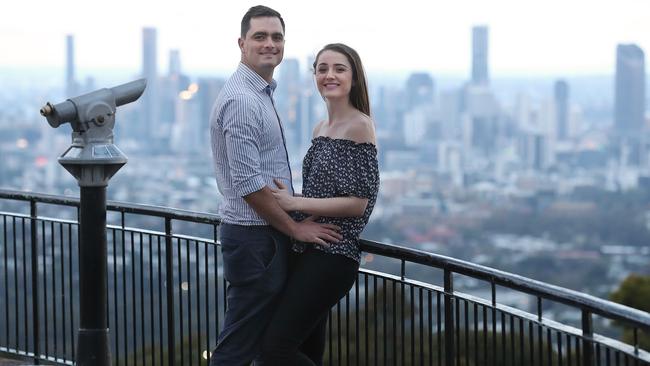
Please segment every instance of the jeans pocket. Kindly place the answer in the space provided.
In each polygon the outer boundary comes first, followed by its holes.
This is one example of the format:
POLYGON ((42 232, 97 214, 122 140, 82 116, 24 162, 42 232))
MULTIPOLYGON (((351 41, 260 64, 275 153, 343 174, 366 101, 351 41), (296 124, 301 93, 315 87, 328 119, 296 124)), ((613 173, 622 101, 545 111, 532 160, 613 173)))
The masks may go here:
POLYGON ((227 281, 235 285, 240 285, 252 282, 262 276, 272 262, 277 251, 276 246, 276 242, 271 235, 266 231, 258 228, 252 229, 240 228, 237 230, 223 230, 221 237, 222 252, 224 264, 224 275, 227 281))

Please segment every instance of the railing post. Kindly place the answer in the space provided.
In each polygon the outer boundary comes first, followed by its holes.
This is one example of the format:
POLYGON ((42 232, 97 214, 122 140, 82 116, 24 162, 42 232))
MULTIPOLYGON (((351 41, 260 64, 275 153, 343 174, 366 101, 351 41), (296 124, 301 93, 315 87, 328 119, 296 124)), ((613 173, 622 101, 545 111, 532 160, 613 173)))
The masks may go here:
POLYGON ((454 328, 454 316, 453 293, 453 273, 449 270, 445 268, 444 275, 444 288, 445 296, 444 294, 445 327, 444 331, 445 335, 445 366, 454 366, 455 362, 454 328))
POLYGON ((172 229, 171 218, 167 217, 165 219, 165 231, 166 249, 165 254, 166 284, 167 316, 168 362, 170 366, 175 364, 175 337, 174 308, 173 276, 172 229))
POLYGON ((40 327, 39 316, 39 307, 38 264, 37 221, 37 207, 35 199, 30 199, 30 210, 31 254, 31 266, 32 306, 32 313, 33 325, 32 329, 33 333, 34 357, 34 362, 37 366, 39 364, 40 344, 40 336, 39 331, 40 327))
POLYGON ((593 366, 593 348, 592 343, 593 335, 593 331, 592 314, 588 310, 584 309, 582 311, 582 322, 583 344, 583 366, 593 366))

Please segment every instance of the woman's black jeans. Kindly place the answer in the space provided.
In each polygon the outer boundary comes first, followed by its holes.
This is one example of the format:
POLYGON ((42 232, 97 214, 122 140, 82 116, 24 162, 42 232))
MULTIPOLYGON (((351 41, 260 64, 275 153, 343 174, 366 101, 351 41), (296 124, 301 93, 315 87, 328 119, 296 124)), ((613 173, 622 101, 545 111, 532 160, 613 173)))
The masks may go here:
POLYGON ((325 346, 326 324, 329 311, 340 299, 346 295, 356 280, 359 265, 356 261, 341 255, 331 254, 309 247, 304 253, 298 254, 293 265, 285 288, 280 298, 275 312, 264 336, 262 346, 262 353, 255 365, 273 366, 310 365, 321 365, 325 346))

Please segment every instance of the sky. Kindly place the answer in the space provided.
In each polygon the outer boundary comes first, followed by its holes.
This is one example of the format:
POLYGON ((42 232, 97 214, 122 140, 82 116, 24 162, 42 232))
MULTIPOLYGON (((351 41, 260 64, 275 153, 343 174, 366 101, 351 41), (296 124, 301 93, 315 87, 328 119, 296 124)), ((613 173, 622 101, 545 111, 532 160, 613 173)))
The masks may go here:
MULTIPOLYGON (((273 7, 281 13, 286 23, 285 56, 304 60, 328 42, 343 42, 358 50, 368 72, 427 71, 435 74, 468 75, 470 71, 472 25, 489 26, 489 60, 491 76, 564 76, 614 73, 615 50, 618 43, 636 43, 646 52, 650 52, 650 0, 548 0, 540 1, 518 0, 421 0, 330 0, 326 1, 268 0, 261 4, 273 7)), ((241 17, 249 7, 261 2, 218 0, 151 1, 147 0, 70 0, 48 1, 21 0, 5 2, 0 18, 0 68, 63 68, 65 57, 65 35, 75 35, 76 65, 81 75, 84 70, 118 69, 140 71, 142 55, 142 27, 156 27, 158 32, 159 73, 167 71, 169 49, 180 50, 183 70, 190 73, 222 73, 234 70, 239 59, 237 41, 241 17)))

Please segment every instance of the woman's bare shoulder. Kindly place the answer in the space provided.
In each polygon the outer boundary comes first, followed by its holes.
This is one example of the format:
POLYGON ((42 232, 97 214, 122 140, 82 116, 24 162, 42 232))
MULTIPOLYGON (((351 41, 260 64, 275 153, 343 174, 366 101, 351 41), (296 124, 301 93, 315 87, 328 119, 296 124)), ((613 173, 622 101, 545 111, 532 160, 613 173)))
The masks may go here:
POLYGON ((350 122, 345 132, 345 138, 354 141, 358 143, 369 143, 376 144, 374 121, 368 116, 363 113, 359 112, 357 116, 352 120, 350 122))

